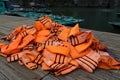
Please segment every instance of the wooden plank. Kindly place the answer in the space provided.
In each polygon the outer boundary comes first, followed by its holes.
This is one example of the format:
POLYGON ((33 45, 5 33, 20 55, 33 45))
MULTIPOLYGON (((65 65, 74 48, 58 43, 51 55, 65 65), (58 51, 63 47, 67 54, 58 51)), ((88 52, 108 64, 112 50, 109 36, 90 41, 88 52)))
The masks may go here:
POLYGON ((31 20, 27 20, 15 21, 3 24, 0 24, 5 26, 8 27, 6 26, 10 27, 9 26, 17 27, 17 26, 25 24, 26 25, 30 25, 34 24, 35 21, 33 19, 31 20))
MULTIPOLYGON (((10 71, 9 68, 11 68, 15 71, 15 75, 16 73, 19 78, 19 74, 21 76, 25 76, 26 77, 30 80, 30 79, 34 80, 38 80, 45 76, 45 75, 49 73, 48 71, 43 71, 39 68, 34 70, 30 70, 25 67, 26 66, 21 66, 16 62, 7 63, 5 59, 7 58, 4 58, 0 57, 1 61, 0 59, 0 63, 6 63, 1 65, 6 66, 9 66, 7 67, 8 71, 10 71), (5 64, 6 64, 7 65, 5 65, 5 64)), ((26 80, 26 78, 21 79, 24 80, 25 79, 26 80)), ((11 74, 13 73, 12 71, 11 74)), ((10 76, 9 78, 11 78, 10 76)), ((16 79, 15 77, 14 79, 16 79)), ((4 67, 3 66, 3 68, 4 68, 4 67)), ((6 72, 5 73, 6 75, 6 72)), ((7 73, 8 73, 8 72, 7 71, 7 73)))
MULTIPOLYGON (((22 78, 22 80, 38 80, 42 78, 44 76, 49 73, 48 71, 46 72, 38 69, 32 70, 27 69, 25 66, 21 66, 16 62, 12 62, 10 63, 6 62, 5 58, 0 57, 1 61, 0 59, 1 63, 4 63, 0 66, 4 66, 8 68, 7 69, 4 73, 5 74, 7 75, 6 72, 7 71, 8 74, 8 72, 12 74, 13 73, 14 74, 15 72, 16 77, 14 77, 14 79, 19 78, 23 77, 22 78), (41 72, 42 75, 40 75, 41 72)), ((10 78, 11 80, 11 76, 7 76, 10 78)), ((3 69, 4 71, 4 67, 2 67, 3 69)))
MULTIPOLYGON (((81 72, 81 70, 77 72, 76 71, 74 76, 73 72, 72 74, 71 72, 70 76, 72 76, 72 78, 75 76, 74 80, 75 79, 78 80, 80 80, 75 78, 79 78, 82 80, 89 80, 89 79, 90 78, 92 80, 97 80, 95 79, 100 80, 120 80, 119 76, 120 72, 119 70, 102 70, 101 68, 100 71, 96 71, 98 70, 100 69, 98 69, 96 70, 95 71, 93 74, 90 74, 85 72, 81 72), (78 76, 76 75, 78 73, 81 75, 83 76, 81 78, 78 74, 78 76), (101 75, 102 73, 102 77, 101 75), (85 76, 86 74, 87 76, 85 76), (86 78, 88 77, 89 77, 89 78, 86 78)), ((119 52, 119 49, 116 49, 116 46, 120 46, 120 42, 119 44, 120 39, 120 35, 109 33, 102 32, 94 31, 96 34, 94 35, 98 37, 98 39, 100 39, 106 44, 112 45, 108 47, 110 47, 110 51, 115 54, 113 55, 116 57, 118 57, 116 58, 120 60, 120 55, 118 54, 119 52), (111 41, 111 38, 115 38, 113 39, 111 41), (104 41, 105 38, 107 41, 104 41), (113 42, 114 40, 115 42, 116 43, 113 42), (117 50, 118 52, 116 52, 117 50), (101 36, 103 37, 100 37, 101 36), (114 50, 111 50, 112 49, 114 50)), ((69 76, 68 74, 67 76, 69 76)))
POLYGON ((5 24, 10 22, 17 21, 28 20, 30 18, 21 17, 13 16, 1 15, 0 16, 0 24, 5 24))
POLYGON ((11 31, 11 29, 7 28, 4 26, 0 26, 1 32, 6 33, 12 32, 11 31))
POLYGON ((38 68, 32 71, 41 77, 40 78, 40 79, 49 74, 49 71, 45 71, 41 70, 41 67, 39 65, 38 68))
POLYGON ((120 53, 119 55, 120 51, 112 49, 109 50, 112 55, 110 56, 112 56, 119 61, 120 61, 120 53))
POLYGON ((97 69, 93 72, 95 73, 89 73, 83 70, 79 69, 77 70, 76 70, 73 72, 67 75, 58 77, 60 80, 120 80, 120 78, 116 76, 119 76, 117 75, 112 73, 112 75, 110 71, 108 71, 100 69, 97 69))
POLYGON ((120 35, 118 34, 109 33, 105 32, 93 31, 96 38, 100 40, 100 41, 108 46, 108 48, 116 50, 119 50, 120 52, 119 46, 120 48, 120 41, 119 43, 120 39, 120 35))
POLYGON ((2 62, 0 57, 0 72, 1 72, 10 80, 20 80, 18 79, 23 80, 29 80, 29 78, 25 77, 25 76, 20 74, 13 69, 9 66, 8 67, 7 63, 2 62))
POLYGON ((0 80, 9 80, 4 74, 0 72, 0 80))
MULTIPOLYGON (((21 66, 17 63, 16 62, 8 63, 6 62, 5 58, 1 58, 0 56, 0 72, 6 76, 7 76, 9 80, 14 80, 18 79, 23 80, 120 80, 120 70, 107 70, 97 69, 93 72, 95 73, 89 73, 80 69, 78 69, 68 74, 56 77, 52 74, 48 73, 50 72, 43 71, 39 68, 34 70, 30 70, 25 67, 26 66, 21 66)), ((110 51, 114 53, 115 58, 120 59, 120 55, 118 54, 120 50, 119 47, 120 49, 120 42, 119 44, 120 39, 120 35, 109 33, 96 31, 92 30, 93 31, 93 35, 102 42, 106 44, 110 49, 110 51)), ((0 22, 5 22, 4 24, 0 24, 0 36, 6 34, 8 34, 11 30, 12 32, 12 29, 22 24, 30 24, 30 25, 34 23, 34 20, 32 20, 25 18, 14 17, 2 16, 2 18, 6 18, 2 21, 1 16, 0 14, 0 22), (13 21, 12 19, 13 17, 13 21)), ((84 29, 82 30, 87 30, 85 29, 84 29)))
POLYGON ((0 32, 0 39, 2 35, 3 36, 7 34, 1 31, 0 32))
MULTIPOLYGON (((20 74, 20 75, 17 76, 19 77, 21 75, 27 78, 24 79, 28 78, 29 79, 33 79, 31 80, 35 79, 33 80, 38 80, 47 74, 48 74, 48 71, 43 71, 39 69, 31 70, 27 69, 25 66, 21 66, 15 62, 11 63, 8 64, 5 60, 5 59, 0 60, 3 61, 1 62, 5 64, 4 65, 13 69, 14 69, 15 73, 16 73, 16 72, 20 74)), ((3 30, 1 32, 4 36, 4 34, 8 34, 11 30, 12 32, 12 28, 13 28, 17 25, 21 24, 22 22, 27 23, 31 23, 31 20, 25 21, 26 20, 21 20, 16 22, 16 21, 14 23, 14 20, 13 21, 5 24, 3 24, 0 26, 0 30, 3 30), (14 25, 15 26, 12 25, 13 23, 14 25)), ((18 19, 15 19, 15 21, 16 20, 18 19)))
MULTIPOLYGON (((61 80, 57 78, 59 77, 56 77, 50 74, 47 75, 41 79, 39 80, 61 80)), ((71 79, 66 79, 69 80, 71 79)))
MULTIPOLYGON (((120 80, 119 74, 116 73, 111 70, 108 70, 98 69, 96 70, 94 75, 101 77, 101 79, 106 80, 120 80)), ((117 71, 119 70, 114 70, 117 71)))
MULTIPOLYGON (((102 80, 100 77, 97 77, 98 76, 92 75, 93 73, 89 73, 80 69, 75 70, 75 71, 71 72, 70 74, 65 75, 57 77, 61 80, 102 80)), ((103 80, 104 80, 104 79, 103 80)))

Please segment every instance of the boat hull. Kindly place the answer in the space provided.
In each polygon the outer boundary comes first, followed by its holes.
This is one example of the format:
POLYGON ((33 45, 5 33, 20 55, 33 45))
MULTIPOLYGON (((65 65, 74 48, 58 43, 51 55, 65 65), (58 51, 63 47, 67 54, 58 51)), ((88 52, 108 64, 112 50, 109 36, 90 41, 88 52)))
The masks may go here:
POLYGON ((108 23, 112 25, 114 29, 120 29, 120 22, 110 22, 108 23))

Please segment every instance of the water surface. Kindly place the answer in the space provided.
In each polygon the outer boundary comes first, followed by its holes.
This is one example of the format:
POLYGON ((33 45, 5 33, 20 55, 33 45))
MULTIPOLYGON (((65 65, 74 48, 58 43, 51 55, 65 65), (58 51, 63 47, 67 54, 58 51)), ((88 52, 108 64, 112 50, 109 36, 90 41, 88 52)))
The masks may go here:
POLYGON ((50 8, 53 12, 53 14, 59 15, 72 16, 76 18, 81 18, 85 19, 85 23, 84 21, 81 25, 82 29, 83 28, 91 29, 99 31, 109 32, 114 33, 120 34, 120 30, 119 29, 115 29, 107 22, 111 21, 109 22, 114 21, 119 21, 120 23, 120 17, 117 16, 116 13, 120 12, 120 9, 104 9, 96 8, 98 9, 94 8, 75 8, 69 7, 71 8, 50 8))

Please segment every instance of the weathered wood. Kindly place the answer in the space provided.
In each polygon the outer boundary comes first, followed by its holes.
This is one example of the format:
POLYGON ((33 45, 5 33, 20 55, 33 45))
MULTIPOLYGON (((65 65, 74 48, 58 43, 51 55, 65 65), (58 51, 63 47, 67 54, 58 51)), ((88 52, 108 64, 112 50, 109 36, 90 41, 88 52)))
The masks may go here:
POLYGON ((24 20, 28 20, 29 18, 18 17, 14 16, 13 18, 13 16, 1 15, 0 16, 0 24, 4 24, 12 22, 20 21, 24 20))
MULTIPOLYGON (((48 75, 47 75, 44 77, 39 80, 61 80, 56 77, 50 74, 48 75)), ((69 80, 69 79, 68 78, 68 80, 69 80)))
MULTIPOLYGON (((40 67, 38 69, 32 70, 27 69, 25 66, 21 66, 16 62, 14 62, 8 63, 5 58, 1 57, 0 58, 0 80, 120 80, 120 70, 107 70, 97 69, 93 72, 95 73, 89 73, 83 70, 79 69, 76 70, 68 74, 56 77, 48 71, 42 71, 40 67)), ((112 52, 113 55, 112 56, 118 60, 120 60, 120 54, 119 56, 120 50, 120 42, 119 44, 120 39, 120 35, 116 34, 109 33, 105 32, 101 32, 92 30, 93 33, 95 37, 101 41, 103 43, 107 45, 110 50, 108 51, 112 52)), ((32 19, 19 17, 15 17, 3 15, 0 15, 0 37, 7 34, 13 30, 11 29, 13 29, 18 26, 22 24, 32 25, 34 24, 34 20, 32 19)), ((83 31, 88 29, 81 29, 83 31)), ((5 42, 2 40, 0 40, 0 42, 5 42)))
POLYGON ((15 68, 10 68, 12 67, 8 66, 8 64, 1 61, 1 58, 0 61, 0 72, 6 76, 9 80, 21 80, 30 79, 26 77, 25 76, 20 74, 13 69, 15 68), (18 78, 18 76, 19 76, 19 77, 18 78))
POLYGON ((0 68, 3 70, 0 70, 2 73, 12 80, 15 79, 16 80, 18 79, 16 78, 20 78, 20 80, 39 80, 40 79, 47 74, 49 73, 47 72, 45 72, 37 69, 37 71, 35 70, 30 70, 28 69, 24 66, 20 66, 17 62, 13 62, 9 63, 5 60, 5 58, 0 57, 0 64, 1 62, 0 66, 1 64, 0 68), (42 75, 40 75, 41 72, 42 75), (11 78, 13 77, 13 79, 11 78))
POLYGON ((5 75, 0 72, 0 80, 9 80, 5 75))
MULTIPOLYGON (((29 25, 34 23, 34 20, 23 20, 19 21, 15 21, 7 23, 4 24, 4 26, 8 27, 6 26, 10 27, 8 26, 12 27, 16 27, 20 25, 26 24, 29 25)), ((3 25, 2 23, 1 25, 3 25)))
MULTIPOLYGON (((30 70, 23 66, 21 66, 17 63, 15 62, 9 63, 5 62, 7 61, 3 58, 2 57, 0 62, 3 63, 2 66, 3 69, 5 65, 6 68, 7 66, 7 70, 2 69, 3 74, 7 75, 8 78, 12 80, 12 78, 12 77, 10 77, 14 75, 8 75, 7 73, 12 73, 10 74, 14 73, 18 76, 13 77, 13 79, 14 79, 18 80, 16 79, 19 78, 22 80, 38 80, 47 74, 48 74, 48 71, 43 71, 39 69, 38 71, 38 69, 34 70, 30 70)), ((29 19, 18 17, 14 17, 14 18, 10 16, 2 16, 0 19, 3 18, 2 21, 2 23, 0 25, 0 35, 2 35, 2 36, 7 34, 11 32, 12 30, 13 29, 18 26, 24 24, 28 24, 29 23, 30 24, 34 22, 34 21, 29 19)), ((0 21, 1 23, 1 19, 0 21)))
POLYGON ((119 47, 120 49, 120 41, 119 43, 120 39, 120 35, 118 34, 109 33, 105 32, 93 31, 93 33, 95 36, 95 37, 108 46, 108 48, 120 51, 119 47))

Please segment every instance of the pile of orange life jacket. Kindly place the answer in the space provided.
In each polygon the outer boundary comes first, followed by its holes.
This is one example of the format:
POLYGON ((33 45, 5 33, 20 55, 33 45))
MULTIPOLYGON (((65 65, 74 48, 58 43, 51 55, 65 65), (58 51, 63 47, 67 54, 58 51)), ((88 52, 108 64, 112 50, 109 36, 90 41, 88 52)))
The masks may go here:
POLYGON ((55 22, 51 20, 51 18, 47 16, 44 16, 40 18, 37 20, 39 21, 35 21, 34 25, 26 26, 28 25, 21 25, 14 29, 9 35, 1 37, 3 38, 1 39, 8 40, 9 42, 9 44, 1 42, 0 44, 0 48, 1 52, 0 55, 6 57, 8 62, 17 61, 21 64, 19 65, 24 65, 28 68, 30 69, 34 69, 38 67, 39 66, 41 66, 42 70, 49 70, 53 71, 56 76, 66 74, 78 68, 83 69, 89 72, 93 72, 96 68, 111 69, 120 69, 120 62, 116 61, 113 57, 110 56, 108 52, 107 53, 108 48, 97 39, 94 37, 91 31, 80 31, 79 26, 77 23, 74 27, 70 28, 55 22))

